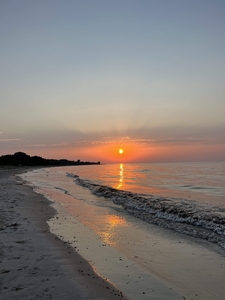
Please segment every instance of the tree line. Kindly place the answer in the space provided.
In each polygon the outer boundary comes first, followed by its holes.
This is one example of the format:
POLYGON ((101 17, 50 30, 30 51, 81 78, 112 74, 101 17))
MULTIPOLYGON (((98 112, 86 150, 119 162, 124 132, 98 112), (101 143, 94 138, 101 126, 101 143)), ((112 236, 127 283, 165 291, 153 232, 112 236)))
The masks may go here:
POLYGON ((60 160, 54 159, 46 159, 39 156, 31 156, 25 153, 21 152, 17 152, 13 154, 2 155, 0 158, 0 165, 3 166, 9 165, 16 166, 63 166, 84 165, 92 165, 96 164, 99 165, 100 161, 97 162, 81 161, 78 159, 77 161, 73 161, 65 159, 58 159, 60 160))

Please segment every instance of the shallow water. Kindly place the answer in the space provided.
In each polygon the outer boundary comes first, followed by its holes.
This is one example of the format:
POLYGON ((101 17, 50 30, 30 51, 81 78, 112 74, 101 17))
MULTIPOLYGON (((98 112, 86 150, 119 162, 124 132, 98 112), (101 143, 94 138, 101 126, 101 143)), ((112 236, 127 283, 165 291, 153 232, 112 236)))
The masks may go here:
MULTIPOLYGON (((73 180, 75 185, 79 185, 100 198, 91 199, 88 193, 81 201, 91 202, 95 205, 103 205, 107 203, 108 206, 119 205, 128 213, 147 222, 171 229, 184 234, 204 239, 217 244, 221 247, 225 249, 225 162, 215 162, 213 163, 194 163, 138 164, 101 165, 95 166, 80 166, 56 168, 51 168, 48 172, 57 180, 63 181, 63 185, 60 189, 67 193, 66 185, 67 181, 73 180), (106 199, 111 201, 106 202, 106 199)), ((36 171, 36 186, 50 184, 50 176, 47 182, 43 182, 43 175, 47 171, 45 169, 36 171)))
POLYGON ((133 164, 105 165, 96 167, 90 166, 86 168, 71 168, 68 176, 74 177, 74 182, 88 189, 94 194, 111 200, 116 204, 120 204, 129 213, 150 223, 156 224, 182 233, 204 239, 217 244, 225 249, 225 162, 208 162, 206 163, 177 163, 155 164, 133 164))

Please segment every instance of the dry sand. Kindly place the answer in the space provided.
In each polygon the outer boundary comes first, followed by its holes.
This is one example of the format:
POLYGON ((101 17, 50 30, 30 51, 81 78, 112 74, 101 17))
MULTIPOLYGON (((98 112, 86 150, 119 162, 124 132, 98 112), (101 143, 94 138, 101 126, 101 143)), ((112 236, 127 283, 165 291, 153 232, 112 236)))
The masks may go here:
POLYGON ((6 169, 0 169, 0 299, 6 299, 10 300, 17 299, 59 299, 68 300, 75 299, 118 299, 125 299, 125 297, 109 283, 97 275, 93 270, 90 264, 86 261, 68 244, 60 240, 54 235, 50 233, 46 221, 54 216, 55 211, 50 205, 50 201, 40 195, 33 192, 32 188, 24 185, 14 174, 18 174, 25 171, 24 169, 6 169))

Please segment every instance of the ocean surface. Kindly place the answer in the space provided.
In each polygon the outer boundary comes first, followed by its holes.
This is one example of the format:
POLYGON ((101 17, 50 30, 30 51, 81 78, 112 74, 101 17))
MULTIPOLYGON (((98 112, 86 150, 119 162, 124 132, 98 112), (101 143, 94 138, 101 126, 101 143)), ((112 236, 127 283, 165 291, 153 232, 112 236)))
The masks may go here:
POLYGON ((93 205, 107 205, 115 208, 116 206, 120 207, 123 211, 147 222, 171 229, 181 233, 210 241, 217 244, 225 249, 225 162, 203 162, 199 163, 168 163, 114 164, 64 167, 43 169, 39 169, 29 173, 29 176, 23 177, 28 181, 43 194, 54 201, 54 192, 50 196, 48 191, 47 193, 46 187, 50 186, 54 189, 63 191, 65 194, 69 194, 73 197, 85 202, 89 202, 93 205), (82 196, 78 195, 76 188, 78 186, 86 191, 82 196), (67 183, 72 181, 74 185, 74 191, 67 187, 67 183), (91 195, 96 196, 91 199, 91 195))

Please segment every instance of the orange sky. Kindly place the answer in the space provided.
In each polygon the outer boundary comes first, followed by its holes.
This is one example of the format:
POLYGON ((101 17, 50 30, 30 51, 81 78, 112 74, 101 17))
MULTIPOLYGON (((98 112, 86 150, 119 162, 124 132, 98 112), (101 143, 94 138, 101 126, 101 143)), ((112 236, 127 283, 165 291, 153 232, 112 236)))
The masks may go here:
POLYGON ((105 144, 98 143, 97 145, 79 145, 81 146, 73 145, 56 146, 42 147, 27 147, 17 150, 23 151, 31 155, 39 155, 48 158, 65 158, 73 160, 79 159, 85 161, 101 161, 101 163, 121 163, 144 162, 165 162, 188 161, 196 161, 225 160, 225 143, 208 143, 204 142, 170 143, 150 143, 152 144, 130 141, 112 141, 105 144), (124 153, 120 154, 119 151, 122 147, 124 153))
POLYGON ((118 163, 123 162, 123 163, 130 162, 158 162, 181 161, 194 161, 217 160, 225 160, 225 145, 205 145, 201 144, 179 145, 150 145, 130 144, 126 144, 122 146, 118 145, 110 146, 105 146, 87 149, 88 156, 96 155, 96 156, 100 153, 100 160, 103 162, 114 162, 118 163), (124 150, 123 154, 118 153, 120 148, 124 150))

